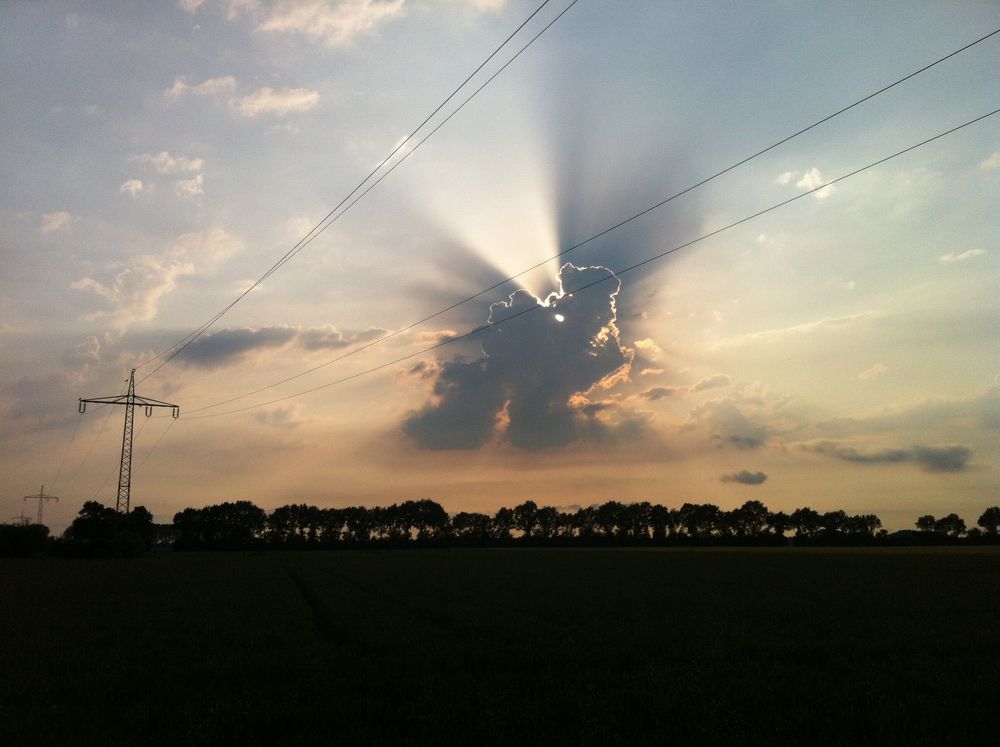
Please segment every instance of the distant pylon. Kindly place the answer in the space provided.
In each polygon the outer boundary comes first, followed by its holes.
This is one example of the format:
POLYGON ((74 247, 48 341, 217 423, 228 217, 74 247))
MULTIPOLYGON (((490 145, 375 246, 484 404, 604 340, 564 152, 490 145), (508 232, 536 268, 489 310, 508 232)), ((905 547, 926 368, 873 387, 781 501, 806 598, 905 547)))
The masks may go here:
MULTIPOLYGON (((38 500, 37 519, 37 524, 41 525, 43 518, 43 507, 44 501, 54 500, 58 502, 59 498, 55 496, 51 496, 44 494, 44 485, 42 485, 39 494, 24 496, 23 501, 24 503, 28 500, 38 500)), ((22 510, 22 519, 24 519, 23 512, 22 510)))
POLYGON ((147 417, 151 416, 154 407, 171 407, 173 417, 178 419, 180 410, 178 405, 135 395, 135 369, 131 369, 128 392, 123 395, 84 399, 79 400, 79 413, 85 413, 87 403, 118 405, 125 405, 125 421, 124 425, 116 512, 126 514, 130 511, 130 492, 134 409, 137 404, 143 406, 147 417))

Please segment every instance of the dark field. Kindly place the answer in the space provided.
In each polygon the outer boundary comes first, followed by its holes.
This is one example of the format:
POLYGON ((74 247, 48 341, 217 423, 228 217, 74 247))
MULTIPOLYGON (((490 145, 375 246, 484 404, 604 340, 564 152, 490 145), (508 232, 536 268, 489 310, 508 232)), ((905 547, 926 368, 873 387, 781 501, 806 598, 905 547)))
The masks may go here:
POLYGON ((0 561, 0 621, 3 633, 0 691, 0 743, 205 744, 234 743, 523 743, 608 744, 638 742, 967 742, 996 731, 1000 700, 1000 555, 996 547, 914 550, 534 550, 528 549, 240 554, 163 554, 132 561, 0 561))

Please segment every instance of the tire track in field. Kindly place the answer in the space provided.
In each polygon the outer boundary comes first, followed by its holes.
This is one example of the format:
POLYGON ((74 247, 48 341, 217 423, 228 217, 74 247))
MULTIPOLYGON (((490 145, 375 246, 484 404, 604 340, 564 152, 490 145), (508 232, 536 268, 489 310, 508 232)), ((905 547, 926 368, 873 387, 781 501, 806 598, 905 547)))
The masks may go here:
POLYGON ((399 597, 363 583, 346 574, 340 574, 342 579, 355 590, 390 606, 401 609, 415 619, 457 636, 477 640, 485 639, 493 642, 497 641, 513 645, 522 645, 527 642, 521 637, 514 635, 509 631, 498 627, 483 627, 464 623, 451 616, 420 605, 405 601, 399 597))
POLYGON ((287 565, 283 565, 284 570, 299 592, 312 614, 317 630, 322 638, 329 642, 340 645, 348 645, 367 653, 368 646, 363 640, 350 635, 344 627, 336 622, 334 614, 324 600, 310 587, 306 583, 299 572, 287 565))

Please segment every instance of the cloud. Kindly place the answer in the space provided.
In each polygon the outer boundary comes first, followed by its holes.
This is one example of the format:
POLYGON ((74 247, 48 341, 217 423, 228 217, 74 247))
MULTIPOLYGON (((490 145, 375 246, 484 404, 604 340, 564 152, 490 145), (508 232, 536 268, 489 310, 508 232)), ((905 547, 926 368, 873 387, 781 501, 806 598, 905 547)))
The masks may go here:
POLYGON ((156 154, 146 153, 134 156, 130 159, 149 167, 157 173, 163 175, 169 175, 200 172, 203 168, 205 162, 200 158, 191 158, 181 155, 172 155, 167 151, 162 151, 156 154))
POLYGON ((946 263, 966 261, 973 258, 986 255, 988 252, 982 248, 977 248, 958 253, 951 253, 940 256, 939 260, 946 263))
POLYGON ((291 342, 299 333, 294 327, 266 327, 264 328, 245 328, 225 329, 204 335, 198 338, 185 349, 178 359, 185 364, 205 368, 218 368, 229 364, 255 351, 281 347, 291 342))
POLYGON ((55 212, 42 214, 39 232, 43 234, 48 234, 57 232, 68 226, 73 217, 72 214, 66 211, 57 211, 55 212))
POLYGON ((979 168, 984 171, 990 171, 1000 169, 1000 151, 997 151, 982 162, 980 164, 979 168))
POLYGON ((178 5, 185 11, 191 14, 196 13, 200 8, 204 4, 205 0, 179 0, 178 5))
POLYGON ((129 179, 120 186, 119 191, 120 194, 127 194, 134 199, 143 191, 144 187, 143 182, 138 179, 129 179))
POLYGON ((95 295, 104 302, 107 308, 92 314, 90 318, 107 320, 113 330, 119 333, 138 323, 150 321, 156 316, 160 301, 174 290, 181 278, 203 271, 209 271, 242 248, 240 241, 222 229, 216 228, 204 231, 183 234, 174 243, 161 253, 134 256, 124 265, 116 263, 107 268, 114 273, 110 279, 100 280, 93 277, 81 278, 71 284, 70 288, 95 295))
POLYGON ((377 327, 371 327, 359 332, 345 333, 332 326, 314 328, 303 331, 299 336, 299 344, 305 349, 310 351, 332 349, 340 349, 358 343, 364 343, 383 336, 390 331, 377 327))
POLYGON ((745 470, 737 472, 723 475, 719 479, 725 483, 733 482, 748 485, 759 485, 766 481, 768 477, 766 473, 758 471, 754 472, 745 470))
POLYGON ((643 339, 637 340, 633 343, 635 347, 651 360, 656 361, 663 353, 662 349, 652 338, 645 338, 643 339))
POLYGON ((265 425, 281 428, 294 428, 301 424, 297 417, 297 408, 293 407, 287 408, 277 408, 255 413, 254 418, 256 421, 265 425))
POLYGON ((884 312, 874 310, 841 317, 830 317, 782 328, 777 328, 744 334, 718 341, 715 346, 720 347, 752 343, 780 341, 790 336, 808 335, 823 331, 842 329, 846 329, 884 317, 884 312))
POLYGON ((406 0, 341 0, 334 2, 327 0, 279 0, 258 26, 258 30, 268 32, 300 33, 315 42, 322 41, 331 46, 339 46, 349 43, 358 35, 401 13, 406 0))
POLYGON ((644 391, 639 394, 639 397, 653 401, 672 396, 685 390, 683 388, 673 387, 667 387, 662 386, 650 388, 644 391))
POLYGON ((643 368, 639 373, 640 376, 655 376, 660 375, 664 373, 664 369, 660 368, 643 368))
POLYGON ((704 379, 696 384, 691 389, 692 392, 700 392, 725 386, 731 383, 731 379, 726 375, 720 373, 704 379))
POLYGON ((203 187, 204 181, 204 175, 200 173, 189 179, 175 181, 174 186, 177 196, 186 199, 192 200, 203 195, 204 191, 203 187))
POLYGON ((170 99, 175 100, 182 98, 189 93, 198 96, 210 96, 223 97, 231 95, 237 87, 237 81, 231 74, 208 79, 194 86, 188 85, 183 76, 175 78, 172 87, 165 92, 165 96, 170 99))
POLYGON ((890 368, 884 363, 880 362, 867 369, 858 373, 857 378, 864 380, 873 380, 878 378, 885 374, 890 368))
POLYGON ((967 429, 972 424, 986 430, 1000 430, 1000 378, 980 392, 968 398, 948 400, 936 399, 903 408, 888 410, 861 418, 838 418, 818 423, 819 431, 830 436, 855 436, 859 434, 870 434, 902 431, 920 434, 947 428, 967 429))
POLYGON ((972 454, 972 449, 959 445, 931 446, 919 445, 906 448, 883 448, 863 451, 852 445, 834 441, 818 440, 800 445, 804 450, 858 464, 886 464, 915 463, 927 472, 955 472, 964 470, 972 454))
POLYGON ((439 363, 432 379, 431 400, 420 410, 409 414, 401 426, 406 434, 423 447, 434 449, 472 449, 481 447, 498 435, 517 448, 529 450, 551 448, 582 440, 605 440, 641 433, 649 417, 591 403, 585 393, 610 388, 628 374, 634 353, 622 344, 616 324, 616 299, 621 284, 611 271, 601 267, 579 268, 567 263, 560 271, 560 290, 541 300, 525 290, 518 290, 506 301, 491 305, 489 320, 492 325, 481 334, 483 356, 472 361, 457 358, 439 363), (576 293, 582 286, 603 280, 607 285, 576 293), (510 319, 517 314, 529 314, 526 318, 510 319))
POLYGON ((755 449, 763 446, 770 434, 769 429, 748 414, 746 405, 733 397, 703 403, 691 411, 692 422, 706 424, 710 438, 724 445, 734 446, 741 449, 755 449))
MULTIPOLYGON (((787 185, 794 179, 798 177, 799 173, 798 171, 786 171, 776 177, 775 182, 780 185, 787 185)), ((763 233, 758 238, 758 243, 763 243, 763 233)))
MULTIPOLYGON (((820 170, 814 167, 803 174, 801 178, 795 185, 801 189, 812 190, 821 186, 827 181, 820 170)), ((823 201, 833 194, 836 189, 836 185, 831 185, 817 191, 814 195, 817 201, 823 201)))
POLYGON ((266 86, 234 102, 234 107, 245 117, 255 117, 265 114, 272 114, 276 116, 284 116, 290 113, 307 111, 315 107, 319 99, 318 91, 303 88, 289 89, 274 89, 266 86))

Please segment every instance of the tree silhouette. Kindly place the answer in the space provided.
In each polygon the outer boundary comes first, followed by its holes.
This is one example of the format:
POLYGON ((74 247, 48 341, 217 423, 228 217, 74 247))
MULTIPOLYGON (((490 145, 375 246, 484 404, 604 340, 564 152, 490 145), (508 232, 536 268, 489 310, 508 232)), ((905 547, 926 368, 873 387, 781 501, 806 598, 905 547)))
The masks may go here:
POLYGON ((997 535, 1000 530, 1000 507, 993 506, 986 509, 977 521, 978 526, 982 528, 988 535, 997 535))
POLYGON ((941 532, 953 537, 957 537, 965 533, 966 529, 966 525, 964 520, 960 518, 957 514, 952 513, 935 521, 935 531, 941 532))
POLYGON ((931 532, 935 531, 936 523, 936 518, 932 515, 923 515, 916 520, 915 525, 921 532, 931 532))
POLYGON ((530 538, 535 527, 537 520, 538 508, 534 501, 528 500, 514 507, 513 511, 514 527, 522 532, 525 539, 530 538))

